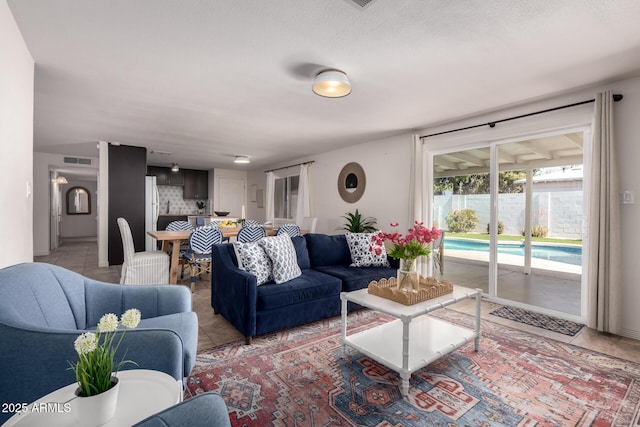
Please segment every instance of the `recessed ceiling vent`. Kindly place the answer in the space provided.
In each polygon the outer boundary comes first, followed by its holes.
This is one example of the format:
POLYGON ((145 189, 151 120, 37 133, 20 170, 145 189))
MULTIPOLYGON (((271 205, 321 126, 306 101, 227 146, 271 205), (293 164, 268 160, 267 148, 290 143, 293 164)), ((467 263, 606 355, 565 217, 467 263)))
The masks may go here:
POLYGON ((349 1, 362 8, 364 8, 371 4, 374 0, 349 0, 349 1))
POLYGON ((91 165, 91 159, 84 158, 70 157, 64 157, 64 163, 74 164, 91 165))

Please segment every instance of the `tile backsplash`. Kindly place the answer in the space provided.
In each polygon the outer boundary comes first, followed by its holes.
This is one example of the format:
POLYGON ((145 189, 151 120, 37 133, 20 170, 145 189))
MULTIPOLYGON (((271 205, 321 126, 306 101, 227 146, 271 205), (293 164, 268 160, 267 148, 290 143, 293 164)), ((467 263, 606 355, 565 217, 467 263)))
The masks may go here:
MULTIPOLYGON (((196 204, 196 200, 183 200, 183 187, 177 186, 159 185, 158 188, 160 207, 160 214, 165 214, 169 213, 174 214, 196 214, 198 210, 196 204), (169 206, 170 212, 167 212, 167 206, 169 206)), ((204 200, 208 203, 205 209, 205 213, 209 213, 209 208, 210 204, 208 200, 204 200)))

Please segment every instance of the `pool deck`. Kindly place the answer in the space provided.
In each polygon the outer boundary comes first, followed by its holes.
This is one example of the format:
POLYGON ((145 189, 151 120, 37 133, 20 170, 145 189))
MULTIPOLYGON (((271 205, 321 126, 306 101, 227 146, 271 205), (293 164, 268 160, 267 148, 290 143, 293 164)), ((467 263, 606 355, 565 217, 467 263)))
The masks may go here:
MULTIPOLYGON (((578 276, 582 276, 582 266, 540 259, 532 257, 531 262, 532 269, 541 270, 540 274, 550 275, 561 278, 580 280, 578 276), (549 274, 553 272, 558 274, 549 274)), ((489 263, 489 253, 479 251, 459 250, 445 249, 443 254, 447 257, 459 258, 476 262, 489 263)), ((522 256, 507 254, 498 254, 498 262, 499 266, 509 269, 517 269, 517 267, 524 268, 524 257, 522 256)))

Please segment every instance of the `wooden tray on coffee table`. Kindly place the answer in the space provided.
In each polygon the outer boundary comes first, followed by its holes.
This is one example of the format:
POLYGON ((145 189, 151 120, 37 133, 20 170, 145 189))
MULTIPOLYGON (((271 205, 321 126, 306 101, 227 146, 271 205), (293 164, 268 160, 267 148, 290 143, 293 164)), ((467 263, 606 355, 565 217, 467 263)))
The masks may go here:
POLYGON ((368 286, 368 293, 391 300, 406 305, 411 305, 441 296, 453 292, 453 284, 445 280, 438 280, 433 277, 427 277, 419 276, 419 292, 404 292, 397 290, 396 279, 395 277, 370 282, 368 286))

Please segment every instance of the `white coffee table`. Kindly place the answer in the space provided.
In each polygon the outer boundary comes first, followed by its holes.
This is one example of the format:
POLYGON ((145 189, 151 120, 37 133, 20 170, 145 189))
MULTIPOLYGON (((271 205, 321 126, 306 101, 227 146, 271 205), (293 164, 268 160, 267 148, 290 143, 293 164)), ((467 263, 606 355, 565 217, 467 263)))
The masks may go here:
MULTIPOLYGON (((153 414, 181 402, 183 398, 182 383, 165 373, 158 371, 137 369, 120 371, 118 375, 120 382, 116 414, 105 426, 129 426, 144 419, 153 414)), ((55 391, 27 405, 28 410, 11 417, 2 427, 15 426, 25 427, 30 426, 77 426, 78 422, 76 414, 78 398, 74 395, 78 383, 74 383, 55 391), (44 412, 34 412, 35 407, 44 412), (65 407, 64 402, 69 402, 65 407)))
POLYGON ((342 343, 344 352, 348 345, 387 367, 399 373, 402 379, 402 396, 408 397, 409 381, 412 373, 460 347, 473 339, 476 352, 479 348, 480 330, 480 307, 482 290, 454 286, 453 293, 412 305, 407 306, 385 298, 369 294, 367 289, 341 293, 342 309, 342 343), (396 320, 347 336, 347 303, 350 301, 373 310, 385 313, 397 318, 396 320), (463 300, 475 298, 476 304, 474 330, 451 324, 427 315, 427 314, 463 300))

